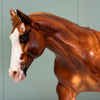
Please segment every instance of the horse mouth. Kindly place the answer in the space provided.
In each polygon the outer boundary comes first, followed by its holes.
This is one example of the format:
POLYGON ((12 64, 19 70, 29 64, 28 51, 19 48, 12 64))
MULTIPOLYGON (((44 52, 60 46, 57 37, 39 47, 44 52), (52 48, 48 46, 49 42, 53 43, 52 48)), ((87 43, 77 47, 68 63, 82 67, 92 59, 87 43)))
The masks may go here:
POLYGON ((27 68, 25 67, 21 69, 26 77, 27 74, 25 73, 27 72, 27 68))

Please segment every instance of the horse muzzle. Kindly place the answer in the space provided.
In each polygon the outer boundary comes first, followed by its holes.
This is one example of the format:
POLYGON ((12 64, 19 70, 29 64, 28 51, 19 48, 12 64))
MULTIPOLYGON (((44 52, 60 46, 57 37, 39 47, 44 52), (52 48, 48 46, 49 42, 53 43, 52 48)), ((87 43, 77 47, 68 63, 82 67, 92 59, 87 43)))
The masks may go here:
POLYGON ((10 68, 9 71, 9 75, 15 82, 19 82, 25 78, 26 76, 26 72, 24 68, 24 71, 15 67, 16 68, 10 68))

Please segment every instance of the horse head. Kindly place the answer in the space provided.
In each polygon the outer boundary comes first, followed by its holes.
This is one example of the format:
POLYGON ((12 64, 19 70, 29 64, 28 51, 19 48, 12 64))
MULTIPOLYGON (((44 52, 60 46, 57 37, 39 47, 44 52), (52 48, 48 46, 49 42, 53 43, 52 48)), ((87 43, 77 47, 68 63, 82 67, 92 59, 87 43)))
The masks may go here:
POLYGON ((30 64, 31 64, 33 60, 41 55, 45 48, 45 41, 43 35, 39 33, 38 29, 39 27, 32 19, 31 17, 18 10, 17 9, 17 13, 11 9, 10 11, 11 17, 13 28, 13 29, 10 35, 10 38, 12 46, 11 60, 9 72, 9 76, 15 81, 18 82, 25 78, 27 69, 28 69, 30 64))

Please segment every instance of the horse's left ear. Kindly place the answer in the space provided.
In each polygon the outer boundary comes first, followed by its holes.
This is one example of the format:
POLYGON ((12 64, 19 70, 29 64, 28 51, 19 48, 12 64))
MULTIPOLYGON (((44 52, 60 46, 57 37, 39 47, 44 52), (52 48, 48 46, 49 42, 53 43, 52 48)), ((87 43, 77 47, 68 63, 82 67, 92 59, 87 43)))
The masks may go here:
POLYGON ((24 23, 30 25, 34 28, 38 28, 37 24, 33 23, 35 22, 30 18, 31 17, 25 14, 19 10, 17 8, 16 12, 17 10, 17 14, 24 23))

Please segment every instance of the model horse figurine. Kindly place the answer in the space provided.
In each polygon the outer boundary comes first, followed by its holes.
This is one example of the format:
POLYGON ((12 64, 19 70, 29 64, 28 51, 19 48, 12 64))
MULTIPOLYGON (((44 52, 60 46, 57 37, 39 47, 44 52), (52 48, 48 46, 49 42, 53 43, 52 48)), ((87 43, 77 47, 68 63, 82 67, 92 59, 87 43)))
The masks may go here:
POLYGON ((12 9, 10 10, 13 29, 10 35, 10 39, 12 44, 11 65, 10 64, 9 74, 12 79, 17 82, 18 82, 25 78, 26 74, 26 72, 28 68, 35 58, 39 57, 43 52, 45 48, 47 48, 52 51, 55 55, 56 56, 55 61, 54 72, 58 80, 57 91, 59 99, 60 100, 75 100, 76 96, 81 92, 89 91, 93 91, 100 92, 100 32, 97 31, 89 28, 90 27, 82 27, 72 22, 60 17, 56 16, 52 14, 45 13, 39 12, 41 13, 33 13, 29 15, 24 14, 24 13, 19 10, 18 9, 16 14, 12 9))

